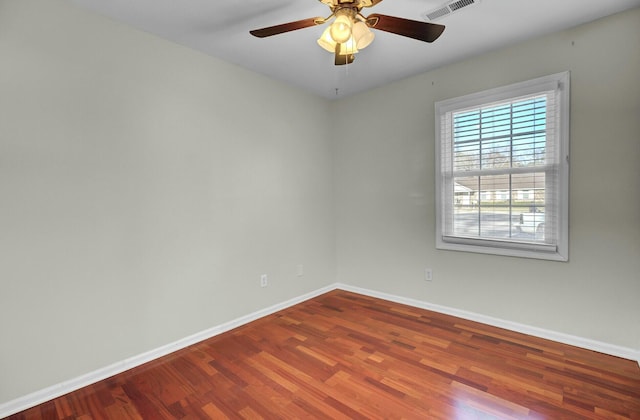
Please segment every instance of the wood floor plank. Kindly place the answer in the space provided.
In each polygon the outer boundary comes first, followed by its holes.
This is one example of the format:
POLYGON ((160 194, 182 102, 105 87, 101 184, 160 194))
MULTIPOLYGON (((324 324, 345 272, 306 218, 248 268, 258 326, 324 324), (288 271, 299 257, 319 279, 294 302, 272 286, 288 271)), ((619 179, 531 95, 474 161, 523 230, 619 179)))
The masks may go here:
POLYGON ((429 311, 343 291, 336 290, 179 351, 167 356, 9 417, 13 420, 52 419, 295 419, 303 418, 356 419, 386 418, 431 419, 640 419, 640 367, 634 362, 429 311))

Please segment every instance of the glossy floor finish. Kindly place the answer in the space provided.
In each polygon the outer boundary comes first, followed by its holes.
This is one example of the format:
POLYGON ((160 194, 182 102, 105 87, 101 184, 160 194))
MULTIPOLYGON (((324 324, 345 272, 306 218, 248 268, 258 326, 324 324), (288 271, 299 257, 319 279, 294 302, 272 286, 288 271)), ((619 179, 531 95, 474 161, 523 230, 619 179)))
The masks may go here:
POLYGON ((517 419, 640 418, 640 369, 637 363, 424 310, 337 290, 326 294, 106 380, 15 415, 12 419, 64 419, 283 418, 314 418, 517 419))

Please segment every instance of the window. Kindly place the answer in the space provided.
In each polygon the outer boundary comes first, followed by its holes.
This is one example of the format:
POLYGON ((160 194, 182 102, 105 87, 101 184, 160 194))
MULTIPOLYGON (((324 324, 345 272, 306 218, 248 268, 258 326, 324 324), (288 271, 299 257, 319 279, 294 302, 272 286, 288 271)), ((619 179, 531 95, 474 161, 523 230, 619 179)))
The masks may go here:
POLYGON ((568 71, 512 85, 442 101, 436 103, 436 248, 563 261, 568 261, 568 189, 569 117, 570 80, 568 71))

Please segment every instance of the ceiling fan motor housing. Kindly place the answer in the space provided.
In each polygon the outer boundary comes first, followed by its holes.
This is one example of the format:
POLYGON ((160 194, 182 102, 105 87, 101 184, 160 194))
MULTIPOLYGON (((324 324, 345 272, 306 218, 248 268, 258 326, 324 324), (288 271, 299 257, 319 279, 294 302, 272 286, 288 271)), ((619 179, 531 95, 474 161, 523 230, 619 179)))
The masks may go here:
POLYGON ((334 11, 342 7, 349 7, 355 9, 359 12, 363 8, 372 6, 382 0, 323 0, 319 0, 323 3, 330 7, 334 11))

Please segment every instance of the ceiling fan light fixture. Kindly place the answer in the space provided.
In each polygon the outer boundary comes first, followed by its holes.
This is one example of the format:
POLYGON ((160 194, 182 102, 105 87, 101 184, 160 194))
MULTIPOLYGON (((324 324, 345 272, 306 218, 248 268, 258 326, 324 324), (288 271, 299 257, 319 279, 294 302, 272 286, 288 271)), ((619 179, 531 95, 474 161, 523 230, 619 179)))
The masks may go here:
POLYGON ((353 23, 351 18, 345 14, 341 14, 336 17, 335 21, 331 24, 330 29, 330 34, 332 39, 337 43, 343 43, 347 41, 351 36, 352 32, 352 27, 353 23))
POLYGON ((352 31, 353 38, 355 39, 356 45, 358 49, 363 49, 370 45, 375 37, 374 33, 373 33, 365 23, 361 21, 357 21, 353 26, 352 31))
MULTIPOLYGON (((445 28, 443 25, 435 24, 375 13, 365 16, 361 14, 361 9, 374 6, 383 0, 319 0, 329 7, 332 13, 326 18, 318 17, 299 20, 249 31, 252 36, 263 38, 323 24, 333 20, 323 32, 317 42, 320 47, 334 54, 336 65, 348 64, 354 61, 357 50, 366 48, 374 40, 375 36, 371 29, 379 30, 429 43, 439 38, 445 28)), ((451 0, 457 4, 478 2, 482 0, 451 0)))

